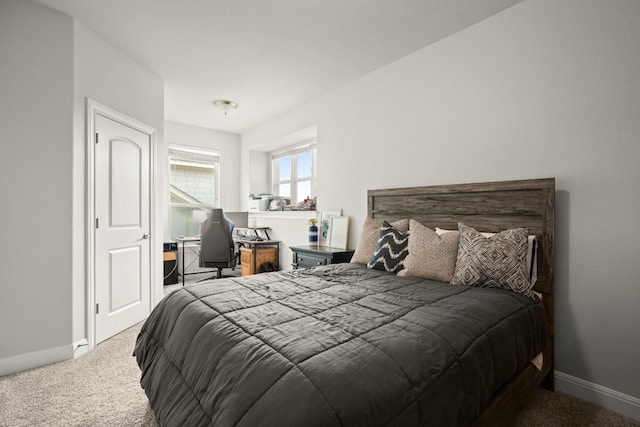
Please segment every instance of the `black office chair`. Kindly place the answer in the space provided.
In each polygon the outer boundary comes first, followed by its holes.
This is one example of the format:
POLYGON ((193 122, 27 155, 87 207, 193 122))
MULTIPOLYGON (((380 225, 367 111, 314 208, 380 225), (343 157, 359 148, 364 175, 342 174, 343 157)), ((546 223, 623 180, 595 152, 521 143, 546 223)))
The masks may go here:
POLYGON ((222 209, 212 209, 209 217, 200 225, 201 244, 199 260, 199 266, 206 268, 216 268, 217 272, 216 276, 204 280, 222 277, 222 268, 235 268, 236 262, 235 244, 232 237, 234 225, 224 214, 222 209))

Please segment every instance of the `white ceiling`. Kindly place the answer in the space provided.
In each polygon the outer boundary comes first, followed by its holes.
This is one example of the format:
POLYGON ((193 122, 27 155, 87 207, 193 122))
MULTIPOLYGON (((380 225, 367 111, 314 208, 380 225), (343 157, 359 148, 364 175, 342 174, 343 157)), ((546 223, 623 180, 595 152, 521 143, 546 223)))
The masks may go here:
POLYGON ((94 32, 165 81, 165 119, 173 121, 237 133, 241 133, 372 71, 497 13, 523 0, 127 0, 34 0, 39 3, 73 16, 94 32), (238 103, 240 108, 226 116, 211 105, 214 99, 229 99, 238 103))

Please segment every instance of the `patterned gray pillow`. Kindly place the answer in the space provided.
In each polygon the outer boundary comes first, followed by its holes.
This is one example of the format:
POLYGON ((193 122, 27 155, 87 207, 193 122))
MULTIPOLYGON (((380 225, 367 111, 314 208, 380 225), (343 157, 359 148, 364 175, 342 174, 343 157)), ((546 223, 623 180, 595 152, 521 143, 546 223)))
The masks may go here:
POLYGON ((528 247, 528 230, 524 228, 507 229, 490 237, 486 237, 473 228, 461 222, 457 225, 459 229, 459 245, 455 273, 451 283, 457 285, 489 287, 500 288, 514 291, 531 298, 535 298, 531 288, 526 260, 528 247))
POLYGON ((404 268, 404 262, 408 253, 408 235, 400 232, 387 222, 383 221, 380 229, 378 241, 375 252, 367 264, 368 268, 397 273, 404 268))

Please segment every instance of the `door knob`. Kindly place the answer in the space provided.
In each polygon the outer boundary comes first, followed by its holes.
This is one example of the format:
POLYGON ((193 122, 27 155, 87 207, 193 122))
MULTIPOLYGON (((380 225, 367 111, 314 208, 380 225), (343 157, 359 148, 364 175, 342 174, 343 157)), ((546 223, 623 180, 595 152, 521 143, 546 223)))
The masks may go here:
POLYGON ((152 236, 148 233, 144 233, 142 237, 144 239, 148 239, 152 236))

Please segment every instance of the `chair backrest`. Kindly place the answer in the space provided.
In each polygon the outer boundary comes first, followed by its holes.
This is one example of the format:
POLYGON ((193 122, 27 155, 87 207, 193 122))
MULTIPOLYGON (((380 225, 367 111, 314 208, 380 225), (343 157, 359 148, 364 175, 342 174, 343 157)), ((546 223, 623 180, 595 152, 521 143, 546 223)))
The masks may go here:
POLYGON ((200 259, 199 263, 200 267, 227 267, 231 268, 235 266, 235 246, 232 236, 234 225, 224 214, 222 209, 213 209, 206 220, 201 223, 200 230, 201 238, 200 259))

